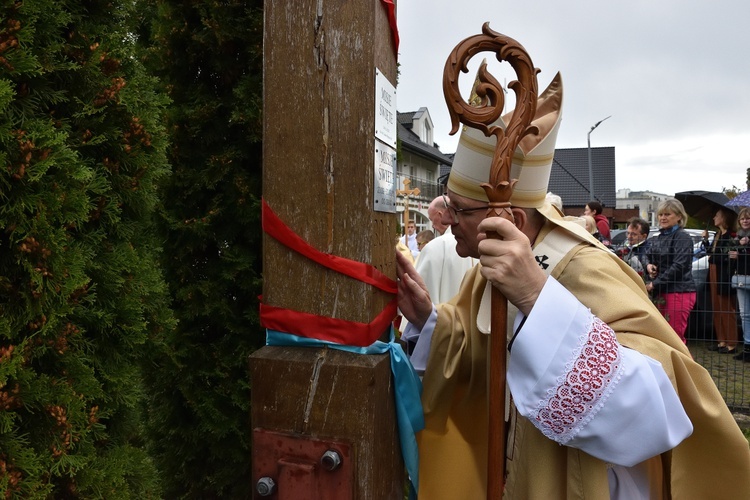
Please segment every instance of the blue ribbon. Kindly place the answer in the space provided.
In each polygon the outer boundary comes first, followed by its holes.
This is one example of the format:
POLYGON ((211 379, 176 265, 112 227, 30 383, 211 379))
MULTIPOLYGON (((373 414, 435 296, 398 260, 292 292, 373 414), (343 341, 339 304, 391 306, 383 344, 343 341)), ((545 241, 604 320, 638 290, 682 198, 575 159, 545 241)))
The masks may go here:
POLYGON ((337 344, 332 342, 309 338, 267 329, 267 346, 328 347, 359 354, 373 355, 389 353, 391 368, 394 377, 395 387, 395 402, 400 442, 402 453, 407 472, 409 476, 412 496, 418 491, 418 451, 415 434, 424 428, 424 418, 421 400, 422 384, 411 363, 399 344, 394 341, 394 333, 391 327, 390 339, 388 343, 377 341, 367 347, 359 347, 337 344))

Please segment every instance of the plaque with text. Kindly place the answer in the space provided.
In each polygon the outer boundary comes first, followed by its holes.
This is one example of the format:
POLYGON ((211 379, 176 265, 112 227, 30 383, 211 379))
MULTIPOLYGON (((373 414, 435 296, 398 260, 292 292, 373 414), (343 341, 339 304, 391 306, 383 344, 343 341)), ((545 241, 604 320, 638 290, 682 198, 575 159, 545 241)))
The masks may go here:
POLYGON ((377 140, 375 142, 374 183, 374 202, 373 209, 376 211, 394 213, 396 212, 396 149, 377 140))
POLYGON ((386 77, 376 68, 376 77, 375 116, 375 137, 391 147, 396 148, 397 132, 396 89, 386 77))

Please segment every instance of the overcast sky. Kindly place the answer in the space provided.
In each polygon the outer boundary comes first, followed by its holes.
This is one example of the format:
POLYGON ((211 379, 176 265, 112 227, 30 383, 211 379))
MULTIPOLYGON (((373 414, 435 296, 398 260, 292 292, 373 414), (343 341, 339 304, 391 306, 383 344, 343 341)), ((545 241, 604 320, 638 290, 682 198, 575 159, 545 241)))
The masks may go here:
MULTIPOLYGON (((564 90, 563 119, 556 147, 587 147, 587 135, 595 122, 612 115, 590 134, 591 147, 615 146, 616 156, 616 189, 649 190, 667 194, 694 189, 717 191, 734 186, 745 189, 746 169, 750 167, 750 3, 746 0, 632 0, 627 2, 539 0, 399 0, 398 9, 400 75, 397 90, 397 106, 400 113, 427 107, 435 125, 435 139, 443 153, 454 153, 459 135, 449 136, 450 122, 442 91, 442 76, 446 59, 455 46, 466 37, 481 33, 482 23, 489 22, 492 29, 518 40, 526 49, 539 70, 539 90, 544 89, 558 70, 562 74, 564 90)), ((473 57, 468 74, 461 74, 460 85, 466 98, 476 69, 485 55, 492 73, 501 81, 514 79, 507 63, 500 65, 491 53, 473 57)))

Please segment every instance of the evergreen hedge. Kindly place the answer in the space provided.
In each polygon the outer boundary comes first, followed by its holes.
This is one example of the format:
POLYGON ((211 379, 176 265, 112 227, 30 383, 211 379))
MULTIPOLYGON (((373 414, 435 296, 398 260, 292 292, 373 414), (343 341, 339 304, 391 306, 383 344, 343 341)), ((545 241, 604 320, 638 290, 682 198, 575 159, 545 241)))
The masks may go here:
POLYGON ((147 75, 134 50, 134 3, 91 0, 3 0, 0 9, 0 246, 0 497, 11 498, 146 498, 162 496, 155 465, 145 450, 143 362, 158 356, 166 333, 174 328, 167 293, 158 262, 159 251, 152 218, 158 202, 157 185, 168 173, 163 113, 169 100, 156 91, 156 81, 147 75))
POLYGON ((157 1, 153 11, 142 9, 143 23, 140 39, 148 45, 147 67, 159 78, 172 101, 166 120, 171 142, 168 156, 174 173, 162 186, 161 220, 165 250, 162 263, 179 326, 168 339, 168 354, 154 361, 149 381, 153 453, 162 472, 167 498, 251 498, 251 475, 248 356, 265 341, 258 317, 258 297, 261 292, 261 240, 260 207, 262 153, 262 1, 157 1))

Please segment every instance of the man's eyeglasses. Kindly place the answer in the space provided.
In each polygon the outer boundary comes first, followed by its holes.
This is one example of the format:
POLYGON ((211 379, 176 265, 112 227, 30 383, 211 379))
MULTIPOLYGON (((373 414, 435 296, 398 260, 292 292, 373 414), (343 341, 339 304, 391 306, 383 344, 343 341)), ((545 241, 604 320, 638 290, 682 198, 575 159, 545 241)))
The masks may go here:
POLYGON ((445 194, 442 195, 444 204, 444 208, 449 209, 452 213, 454 222, 458 223, 458 214, 463 212, 468 213, 480 210, 487 210, 488 206, 475 207, 471 208, 457 208, 449 203, 447 198, 445 194))

